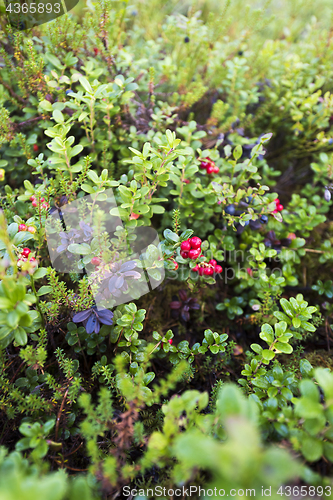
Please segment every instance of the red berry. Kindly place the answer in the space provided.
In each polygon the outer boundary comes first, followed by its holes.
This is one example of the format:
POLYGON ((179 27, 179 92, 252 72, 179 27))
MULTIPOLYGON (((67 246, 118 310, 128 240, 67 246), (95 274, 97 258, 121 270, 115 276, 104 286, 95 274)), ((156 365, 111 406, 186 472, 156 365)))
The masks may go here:
POLYGON ((45 200, 45 198, 43 196, 40 200, 40 202, 44 202, 45 200))
POLYGON ((220 167, 217 166, 213 167, 213 173, 219 173, 219 168, 220 167))
POLYGON ((181 242, 181 250, 185 251, 189 251, 191 248, 191 244, 189 240, 188 240, 181 242))
POLYGON ((206 161, 201 161, 200 168, 205 169, 210 166, 210 162, 206 161))
POLYGON ((184 182, 187 184, 191 183, 190 182, 190 180, 188 179, 184 179, 184 182))
POLYGON ((204 272, 204 268, 203 267, 199 267, 199 271, 198 271, 200 276, 202 276, 204 272))
POLYGON ((36 259, 33 257, 32 256, 29 260, 29 262, 33 262, 32 263, 36 262, 36 259))
POLYGON ((221 266, 217 265, 215 267, 215 271, 217 274, 221 273, 223 269, 222 268, 221 266))
POLYGON ((35 198, 32 202, 32 206, 35 207, 37 207, 37 202, 35 198))
POLYGON ((30 226, 27 228, 27 232, 28 231, 32 234, 36 233, 36 228, 32 226, 30 226))
POLYGON ((39 148, 37 144, 35 144, 33 145, 33 149, 36 153, 39 149, 39 148))
POLYGON ((198 237, 194 236, 188 240, 192 249, 199 249, 201 246, 202 240, 198 237))
POLYGON ((191 249, 188 253, 188 257, 193 260, 197 259, 200 255, 201 254, 201 250, 200 248, 198 249, 191 249))
POLYGON ((32 201, 36 200, 35 194, 34 196, 33 194, 30 198, 30 201, 32 201))
POLYGON ((200 271, 199 270, 199 266, 197 264, 192 270, 196 272, 200 271))
POLYGON ((18 231, 25 231, 27 230, 27 226, 24 224, 20 224, 18 227, 18 231))
POLYGON ((173 340, 172 339, 168 339, 170 340, 168 341, 171 346, 173 342, 173 340))
POLYGON ((213 266, 214 267, 215 267, 217 263, 216 260, 212 259, 209 261, 209 264, 213 266))
POLYGON ((98 257, 94 257, 91 259, 91 263, 96 266, 97 266, 101 263, 101 259, 98 258, 98 257))
POLYGON ((28 257, 31 252, 32 251, 28 248, 24 248, 22 252, 22 254, 24 257, 28 257))
POLYGON ((214 167, 210 165, 211 166, 208 166, 206 170, 207 172, 207 174, 212 174, 214 171, 214 167))
POLYGON ((276 208, 277 208, 278 211, 282 211, 284 207, 282 206, 284 205, 278 204, 276 208))
POLYGON ((99 48, 98 50, 95 46, 95 48, 93 48, 95 55, 96 57, 99 52, 99 48))
POLYGON ((168 259, 174 266, 174 270, 177 270, 179 266, 177 262, 173 259, 168 259))
POLYGON ((203 269, 203 274, 206 275, 213 275, 214 271, 211 267, 207 267, 203 269))
POLYGON ((48 203, 44 202, 46 203, 43 203, 41 204, 41 208, 46 209, 50 208, 49 207, 48 203))
POLYGON ((281 201, 277 198, 274 200, 276 204, 279 204, 280 202, 281 201))
POLYGON ((189 257, 189 253, 190 252, 186 251, 181 250, 180 253, 181 257, 185 259, 187 259, 189 257))

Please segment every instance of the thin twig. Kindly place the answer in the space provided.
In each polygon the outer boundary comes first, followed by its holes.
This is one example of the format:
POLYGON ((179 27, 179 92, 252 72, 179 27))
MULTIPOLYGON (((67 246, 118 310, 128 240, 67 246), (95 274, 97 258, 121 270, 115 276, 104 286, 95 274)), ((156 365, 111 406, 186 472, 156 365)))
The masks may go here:
POLYGON ((57 441, 58 435, 59 426, 60 422, 61 415, 64 405, 68 392, 69 388, 67 388, 58 413, 56 423, 55 437, 55 441, 57 441))

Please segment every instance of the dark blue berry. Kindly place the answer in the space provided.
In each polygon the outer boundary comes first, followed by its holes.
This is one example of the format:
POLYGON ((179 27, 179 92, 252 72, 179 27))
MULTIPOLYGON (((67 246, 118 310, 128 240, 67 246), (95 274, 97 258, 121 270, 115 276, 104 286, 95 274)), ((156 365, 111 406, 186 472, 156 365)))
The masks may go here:
POLYGON ((249 225, 250 221, 245 221, 244 223, 244 227, 245 226, 249 225))
POLYGON ((329 145, 333 144, 333 140, 331 137, 328 141, 328 144, 331 144, 329 145))
POLYGON ((263 225, 264 224, 268 222, 268 216, 266 215, 262 215, 260 219, 260 221, 263 225))
POLYGON ((73 90, 69 89, 70 90, 66 90, 66 95, 73 93, 73 90))
POLYGON ((241 51, 238 51, 238 55, 241 56, 243 55, 243 51, 239 50, 241 51))
POLYGON ((190 41, 190 39, 187 35, 184 39, 185 44, 186 43, 189 43, 190 41))
POLYGON ((235 206, 232 204, 228 206, 225 209, 225 213, 230 215, 234 215, 235 213, 235 206))
POLYGON ((253 198, 253 196, 250 196, 246 198, 246 203, 250 204, 253 198))

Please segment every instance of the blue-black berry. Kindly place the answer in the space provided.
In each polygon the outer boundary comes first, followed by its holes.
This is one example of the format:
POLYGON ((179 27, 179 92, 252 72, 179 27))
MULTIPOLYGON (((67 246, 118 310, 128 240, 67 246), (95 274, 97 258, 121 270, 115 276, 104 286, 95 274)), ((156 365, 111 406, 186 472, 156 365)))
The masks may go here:
POLYGON ((250 204, 253 198, 253 196, 250 196, 246 198, 246 203, 250 204))
POLYGON ((228 206, 225 209, 225 213, 230 215, 234 215, 235 213, 235 206, 232 204, 228 206))
POLYGON ((190 39, 187 35, 184 39, 185 44, 186 43, 189 43, 190 41, 190 39))
POLYGON ((268 222, 268 216, 266 215, 262 215, 260 219, 260 221, 263 225, 264 224, 268 222))

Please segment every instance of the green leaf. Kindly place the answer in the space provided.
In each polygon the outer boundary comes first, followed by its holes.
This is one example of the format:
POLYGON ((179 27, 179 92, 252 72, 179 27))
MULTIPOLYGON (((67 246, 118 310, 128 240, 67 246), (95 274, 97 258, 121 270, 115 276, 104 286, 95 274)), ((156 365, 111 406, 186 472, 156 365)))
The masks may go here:
POLYGON ((52 286, 44 285, 39 290, 38 289, 37 296, 41 296, 52 292, 53 290, 52 286))
POLYGON ((93 92, 93 90, 89 82, 84 76, 80 75, 79 77, 79 81, 82 86, 86 91, 87 92, 92 94, 93 92))
POLYGON ((292 323, 295 328, 299 328, 301 325, 301 320, 299 318, 295 317, 292 318, 292 323))
POLYGON ((275 348, 283 353, 287 354, 291 354, 293 351, 293 350, 292 346, 287 343, 277 342, 274 346, 275 348))
POLYGON ((290 304, 286 299, 282 298, 280 301, 280 303, 283 309, 288 316, 292 317, 294 316, 294 312, 290 304))
POLYGON ((34 280, 39 279, 43 277, 47 274, 47 269, 43 267, 42 268, 38 268, 34 274, 33 275, 34 280))
POLYGON ((179 240, 179 236, 175 233, 173 232, 169 229, 165 229, 163 233, 165 239, 167 240, 171 243, 177 243, 179 240))
POLYGON ((305 436, 302 440, 301 450, 303 455, 306 459, 306 460, 310 462, 314 462, 320 459, 323 453, 323 442, 318 439, 309 436, 305 436))
POLYGON ((209 347, 210 351, 214 354, 217 354, 219 351, 220 350, 218 346, 216 345, 212 345, 209 347))
POLYGON ((275 357, 275 353, 272 350, 264 349, 261 354, 262 354, 263 358, 266 360, 270 360, 274 358, 275 357))
POLYGON ((17 344, 22 346, 27 344, 27 334, 25 330, 21 327, 18 327, 14 332, 14 337, 17 344))
POLYGON ((274 340, 274 333, 272 328, 269 324, 265 323, 267 324, 262 325, 261 331, 259 335, 261 339, 265 341, 270 345, 274 340))

